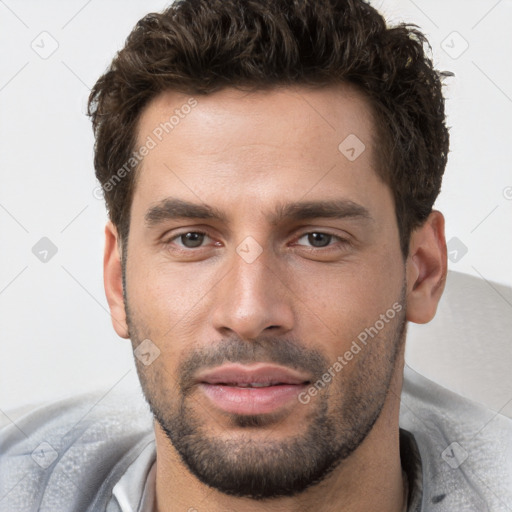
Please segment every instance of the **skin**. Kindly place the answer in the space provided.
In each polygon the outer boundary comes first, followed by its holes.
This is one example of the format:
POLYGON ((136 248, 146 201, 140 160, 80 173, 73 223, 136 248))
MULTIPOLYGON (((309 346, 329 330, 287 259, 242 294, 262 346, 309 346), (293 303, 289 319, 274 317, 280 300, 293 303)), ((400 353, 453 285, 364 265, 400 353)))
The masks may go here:
MULTIPOLYGON (((198 104, 145 158, 137 173, 126 258, 126 289, 123 297, 121 244, 115 226, 107 222, 104 267, 105 289, 116 333, 131 340, 134 348, 147 337, 160 349, 160 356, 148 367, 135 360, 144 392, 166 413, 177 409, 180 364, 194 351, 219 346, 220 341, 231 337, 247 344, 256 339, 294 340, 305 350, 317 352, 331 365, 350 348, 352 341, 397 302, 403 301, 403 320, 424 324, 433 318, 446 278, 446 250, 443 215, 434 210, 424 224, 412 233, 407 259, 401 254, 392 193, 376 173, 375 134, 371 110, 363 95, 347 85, 316 90, 289 87, 248 93, 228 88, 208 96, 196 96, 198 104), (366 209, 370 217, 283 219, 272 223, 269 216, 280 203, 329 200, 350 200, 366 209), (147 210, 169 197, 212 206, 223 212, 225 220, 181 218, 168 219, 149 228, 144 220, 147 210), (367 147, 355 161, 349 161, 337 147, 350 134, 355 134, 367 147), (235 250, 250 235, 263 251, 249 264, 235 250), (200 248, 186 248, 177 235, 205 230, 208 234, 200 248), (327 247, 314 247, 308 232, 334 234, 327 247)), ((158 421, 154 421, 157 450, 156 497, 158 511, 198 510, 219 511, 364 511, 401 512, 403 505, 403 484, 399 453, 398 422, 404 360, 397 317, 334 377, 329 393, 319 393, 306 406, 297 401, 287 405, 267 426, 242 428, 213 406, 200 390, 194 388, 188 411, 199 422, 208 438, 235 443, 253 441, 256 446, 276 446, 301 436, 324 402, 330 418, 345 420, 344 397, 351 385, 382 408, 370 431, 351 455, 340 462, 321 482, 296 495, 264 500, 236 497, 206 486, 189 471, 158 421)), ((190 97, 173 91, 157 96, 145 109, 138 125, 138 139, 141 144, 190 97)))

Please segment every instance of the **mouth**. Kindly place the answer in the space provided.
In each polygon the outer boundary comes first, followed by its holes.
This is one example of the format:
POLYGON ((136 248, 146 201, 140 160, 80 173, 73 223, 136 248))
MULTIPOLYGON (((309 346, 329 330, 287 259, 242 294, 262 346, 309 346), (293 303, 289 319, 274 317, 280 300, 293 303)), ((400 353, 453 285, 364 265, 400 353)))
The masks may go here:
POLYGON ((200 390, 206 395, 213 406, 227 413, 252 415, 271 413, 283 408, 291 403, 296 402, 299 394, 312 380, 309 376, 290 368, 262 363, 251 365, 229 364, 203 372, 198 376, 197 381, 200 390))

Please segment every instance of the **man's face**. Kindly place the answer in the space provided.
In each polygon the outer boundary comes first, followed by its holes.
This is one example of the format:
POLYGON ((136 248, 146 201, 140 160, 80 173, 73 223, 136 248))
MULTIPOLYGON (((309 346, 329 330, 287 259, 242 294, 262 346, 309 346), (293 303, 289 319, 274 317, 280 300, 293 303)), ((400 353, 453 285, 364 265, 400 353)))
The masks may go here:
POLYGON ((160 429, 192 473, 207 484, 229 494, 259 498, 292 495, 321 480, 362 443, 374 425, 389 396, 388 392, 405 335, 405 273, 391 191, 376 174, 375 130, 368 104, 357 92, 344 86, 314 91, 301 88, 245 93, 229 89, 207 96, 196 96, 197 105, 183 109, 190 97, 176 93, 161 94, 144 111, 138 127, 138 146, 152 146, 140 167, 133 201, 125 272, 127 321, 134 349, 147 338, 161 353, 149 366, 136 361, 142 387, 160 429), (160 126, 175 115, 174 128, 160 126))

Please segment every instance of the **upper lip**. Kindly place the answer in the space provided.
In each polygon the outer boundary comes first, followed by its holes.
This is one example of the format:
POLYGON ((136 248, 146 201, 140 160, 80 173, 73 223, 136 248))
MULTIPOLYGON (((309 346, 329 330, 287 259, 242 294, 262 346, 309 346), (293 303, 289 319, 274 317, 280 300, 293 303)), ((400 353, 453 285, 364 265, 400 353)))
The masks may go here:
POLYGON ((258 363, 249 366, 240 364, 228 364, 201 372, 197 377, 197 382, 209 384, 231 384, 231 385, 256 383, 261 384, 275 385, 279 384, 302 385, 310 382, 310 377, 296 370, 276 365, 264 363, 258 363))

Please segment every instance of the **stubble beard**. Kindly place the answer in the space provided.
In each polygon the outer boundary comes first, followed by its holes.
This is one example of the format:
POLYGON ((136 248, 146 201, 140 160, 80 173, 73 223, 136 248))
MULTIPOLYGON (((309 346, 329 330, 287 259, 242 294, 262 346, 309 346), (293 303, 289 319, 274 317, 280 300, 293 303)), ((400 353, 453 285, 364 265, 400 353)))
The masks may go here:
MULTIPOLYGON (((234 430, 232 435, 215 430, 214 411, 202 414, 196 398, 197 386, 191 385, 193 375, 198 369, 227 362, 249 363, 265 361, 291 366, 308 372, 320 378, 332 364, 320 352, 305 347, 296 340, 267 337, 249 341, 229 339, 200 350, 195 350, 178 366, 177 385, 168 384, 170 374, 156 361, 148 368, 136 361, 141 386, 153 416, 191 474, 203 483, 228 495, 259 500, 295 496, 324 480, 361 445, 374 426, 384 406, 405 338, 406 327, 405 310, 392 319, 394 320, 363 348, 350 364, 355 364, 349 373, 343 370, 334 376, 331 383, 306 405, 297 403, 297 407, 308 407, 303 432, 293 437, 273 439, 273 431, 277 432, 281 421, 285 419, 279 415, 229 415, 230 427, 234 430), (269 431, 262 441, 260 434, 254 439, 253 432, 269 431)), ((141 322, 133 322, 125 299, 130 337, 135 348, 144 338, 138 334, 148 332, 141 322)), ((400 304, 404 304, 405 292, 403 288, 400 304)))

